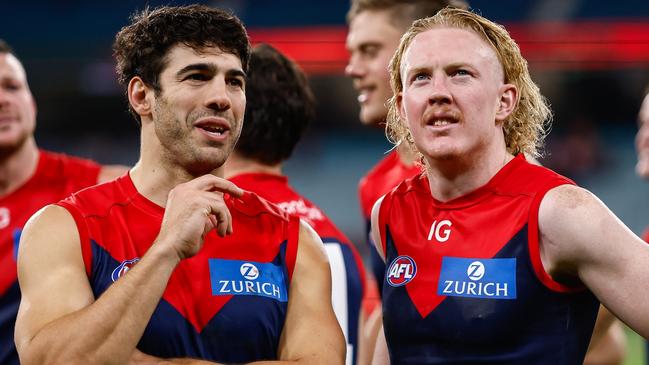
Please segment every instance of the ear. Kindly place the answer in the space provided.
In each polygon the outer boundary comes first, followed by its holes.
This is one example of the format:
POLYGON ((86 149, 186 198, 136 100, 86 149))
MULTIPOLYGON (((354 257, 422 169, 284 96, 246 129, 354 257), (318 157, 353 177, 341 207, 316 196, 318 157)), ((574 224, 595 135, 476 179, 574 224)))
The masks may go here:
POLYGON ((134 111, 141 117, 151 115, 152 105, 152 100, 150 100, 154 93, 153 89, 146 85, 142 79, 138 76, 134 76, 129 82, 127 92, 129 102, 134 111))
POLYGON ((505 84, 501 86, 500 98, 495 120, 498 122, 502 122, 508 118, 513 112, 518 102, 518 91, 515 85, 511 84, 505 84))
POLYGON ((395 97, 395 99, 397 110, 402 121, 406 121, 406 117, 405 110, 403 104, 403 93, 401 90, 395 97))

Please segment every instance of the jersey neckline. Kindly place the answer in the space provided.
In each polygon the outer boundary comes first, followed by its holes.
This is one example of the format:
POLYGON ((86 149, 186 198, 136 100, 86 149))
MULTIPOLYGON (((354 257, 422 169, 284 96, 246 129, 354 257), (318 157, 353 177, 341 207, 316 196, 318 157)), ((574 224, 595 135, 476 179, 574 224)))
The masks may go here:
POLYGON ((448 201, 444 202, 438 200, 431 194, 428 176, 423 172, 417 179, 421 180, 419 186, 427 191, 431 199, 433 206, 439 209, 455 209, 464 208, 478 203, 489 196, 511 176, 514 171, 527 162, 523 154, 518 154, 498 171, 487 183, 468 193, 448 201))

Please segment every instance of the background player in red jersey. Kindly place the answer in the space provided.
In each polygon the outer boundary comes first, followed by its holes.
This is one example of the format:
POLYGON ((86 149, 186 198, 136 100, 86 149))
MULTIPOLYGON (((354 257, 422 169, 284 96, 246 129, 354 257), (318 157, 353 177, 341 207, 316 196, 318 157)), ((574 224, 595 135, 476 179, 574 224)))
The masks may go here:
MULTIPOLYGON (((318 236, 309 228, 222 178, 224 163, 239 137, 245 106, 245 74, 250 50, 244 26, 233 15, 215 8, 195 5, 183 7, 163 7, 138 13, 117 35, 114 47, 120 81, 126 87, 130 109, 141 123, 141 155, 130 173, 111 182, 88 189, 56 205, 45 207, 29 221, 22 236, 19 254, 19 277, 23 296, 16 326, 16 344, 23 364, 62 363, 122 363, 155 360, 136 350, 136 345, 177 357, 210 355, 214 361, 243 362, 228 358, 249 358, 258 347, 276 344, 260 356, 265 360, 281 359, 284 363, 343 363, 345 343, 330 302, 330 275, 326 255, 318 236), (270 247, 291 262, 245 264, 223 273, 232 260, 223 260, 225 254, 245 260, 270 247), (255 288, 255 278, 268 278, 261 266, 270 268, 273 290, 255 288), (270 335, 264 331, 272 330, 273 337, 266 343, 249 342, 250 338, 270 335), (248 329, 239 326, 251 318, 255 320, 248 329), (134 252, 140 257, 118 263, 134 252), (208 328, 215 319, 225 327, 208 328), (211 352, 218 347, 231 356, 211 352), (277 284, 289 292, 287 301, 277 284), (274 224, 262 231, 259 224, 274 224), (219 316, 226 309, 229 316, 219 316), (240 289, 233 289, 236 280, 240 289)), ((169 360, 173 363, 205 363, 194 359, 169 360)))
POLYGON ((365 276, 362 260, 351 242, 317 206, 294 190, 283 173, 283 164, 290 156, 306 128, 315 117, 315 101, 306 77, 296 64, 269 45, 261 44, 252 50, 246 88, 246 111, 241 135, 233 152, 225 163, 226 177, 242 189, 249 190, 274 203, 291 214, 295 214, 312 226, 324 243, 328 254, 332 272, 332 301, 335 312, 347 341, 347 364, 368 363, 368 354, 363 354, 364 347, 359 346, 359 336, 362 332, 361 318, 363 318, 361 305, 364 292, 365 276))
MULTIPOLYGON (((350 60, 344 72, 353 79, 354 88, 359 92, 358 99, 360 107, 359 119, 365 125, 383 128, 387 114, 387 102, 392 95, 389 81, 388 64, 398 45, 400 38, 414 20, 430 16, 447 6, 467 8, 466 2, 459 0, 353 0, 347 18, 349 29, 346 42, 346 46, 350 53, 350 60)), ((367 233, 369 233, 371 209, 375 201, 405 179, 420 173, 421 169, 415 163, 415 155, 406 145, 399 146, 374 166, 360 182, 359 187, 360 202, 367 233)), ((370 249, 372 269, 380 293, 385 266, 374 250, 370 249)), ((374 246, 368 242, 370 247, 374 246)))
MULTIPOLYGON (((433 206, 445 206, 452 215, 454 210, 465 209, 473 198, 478 199, 507 181, 503 174, 523 166, 531 175, 545 176, 554 180, 536 193, 535 203, 529 206, 530 249, 536 278, 552 291, 567 292, 584 285, 615 314, 643 336, 649 336, 649 321, 643 310, 649 301, 644 284, 649 273, 647 266, 649 249, 634 235, 592 194, 547 170, 532 167, 522 160, 522 152, 534 155, 541 142, 550 111, 527 71, 527 66, 516 45, 502 28, 470 12, 448 9, 434 17, 415 22, 402 41, 391 63, 392 86, 395 96, 391 99, 388 126, 393 140, 415 146, 427 164, 423 177, 410 180, 388 195, 376 204, 372 214, 373 234, 379 252, 384 254, 399 244, 401 255, 410 243, 404 237, 392 235, 400 223, 390 220, 390 211, 404 201, 396 196, 411 194, 416 203, 416 185, 424 189, 433 206)), ((474 358, 475 362, 494 356, 516 362, 516 357, 532 354, 524 346, 509 348, 515 352, 488 351, 474 358)), ((417 287, 406 287, 412 300, 443 302, 447 296, 433 292, 416 295, 417 287)), ((577 362, 583 356, 590 331, 580 333, 579 338, 565 338, 579 343, 570 357, 577 362)), ((410 276, 412 282, 434 279, 422 272, 449 274, 435 265, 410 276)), ((393 340, 389 353, 399 361, 410 345, 393 340)), ((436 356, 434 340, 428 345, 412 346, 419 357, 436 356)), ((463 231, 462 224, 480 218, 477 214, 473 218, 456 216, 455 236, 464 237, 470 231, 463 231)), ((521 331, 519 336, 532 344, 549 338, 550 333, 541 331, 530 338, 521 331)), ((445 352, 449 361, 471 355, 472 349, 445 352)), ((416 227, 408 233, 413 243, 428 235, 428 227, 421 231, 416 227)), ((481 325, 488 324, 496 310, 492 308, 480 317, 481 325)), ((452 242, 433 256, 452 251, 461 242, 452 242)), ((457 304, 460 313, 465 303, 457 300, 445 303, 446 310, 457 304)), ((510 220, 495 220, 492 227, 511 225, 510 220)), ((417 209, 440 213, 423 202, 417 209)), ((457 324, 450 321, 442 326, 445 332, 457 324)), ((592 329, 593 317, 580 331, 592 329)), ((507 325, 496 320, 494 330, 507 325)), ((472 344, 474 351, 479 344, 474 337, 472 344)), ((384 298, 384 305, 391 304, 392 298, 384 298)), ((480 233, 473 230, 478 245, 480 233)), ((481 302, 472 302, 474 312, 481 302)), ((393 315, 385 307, 386 317, 393 315)), ((525 184, 535 184, 531 178, 525 184)), ((418 317, 422 324, 426 316, 418 317)), ((477 208, 483 203, 476 199, 477 208)))
POLYGON ((41 150, 37 146, 34 136, 36 121, 36 105, 29 87, 25 71, 20 61, 6 42, 0 39, 0 268, 0 351, 0 364, 18 364, 18 358, 14 344, 14 325, 20 299, 16 270, 16 258, 18 243, 22 228, 30 216, 45 205, 53 203, 81 189, 113 178, 124 173, 127 168, 122 166, 101 166, 95 162, 41 150))

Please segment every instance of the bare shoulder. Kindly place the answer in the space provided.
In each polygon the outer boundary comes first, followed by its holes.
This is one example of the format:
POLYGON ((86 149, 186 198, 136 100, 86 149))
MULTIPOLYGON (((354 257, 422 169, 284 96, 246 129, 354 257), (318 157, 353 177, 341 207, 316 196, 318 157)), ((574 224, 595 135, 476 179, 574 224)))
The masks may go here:
POLYGON ((539 226, 542 232, 548 229, 558 229, 565 228, 569 229, 574 223, 588 223, 588 219, 608 211, 604 204, 594 195, 588 190, 572 185, 562 185, 549 190, 542 200, 539 209, 539 226))
POLYGON ((23 271, 25 264, 30 266, 43 264, 45 262, 50 262, 55 263, 57 257, 62 257, 80 250, 79 241, 79 236, 75 221, 72 216, 65 208, 55 205, 48 205, 40 210, 32 216, 26 224, 22 233, 19 246, 18 259, 19 277, 23 271))
POLYGON ((574 275, 582 266, 601 261, 602 256, 613 250, 626 239, 633 240, 635 236, 606 206, 602 201, 586 189, 571 185, 563 185, 550 190, 540 203, 538 218, 542 258, 550 273, 553 268, 561 267, 566 268, 574 275))
POLYGON ((307 223, 300 219, 299 243, 297 257, 297 264, 299 265, 307 263, 311 265, 319 262, 328 263, 328 257, 321 239, 312 227, 307 223))
POLYGON ((119 165, 103 165, 99 173, 98 179, 97 183, 103 183, 114 179, 125 174, 129 170, 129 166, 119 165))

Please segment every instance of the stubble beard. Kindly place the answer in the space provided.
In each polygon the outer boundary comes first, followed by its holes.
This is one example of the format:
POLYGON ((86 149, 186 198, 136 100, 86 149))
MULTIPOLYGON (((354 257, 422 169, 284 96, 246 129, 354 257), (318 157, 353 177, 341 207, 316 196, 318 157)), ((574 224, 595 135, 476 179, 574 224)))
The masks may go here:
MULTIPOLYGON (((155 108, 158 117, 154 120, 155 126, 155 132, 163 148, 163 161, 170 166, 178 166, 192 176, 197 177, 209 174, 223 165, 234 147, 236 140, 223 144, 210 144, 203 146, 198 145, 192 137, 194 122, 202 117, 215 115, 204 111, 190 113, 186 120, 178 120, 172 111, 169 102, 161 96, 155 108)), ((229 119, 233 127, 236 125, 229 116, 220 116, 229 119)))

